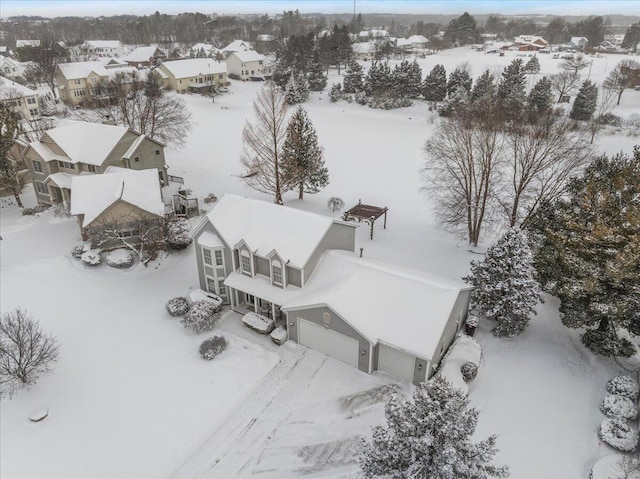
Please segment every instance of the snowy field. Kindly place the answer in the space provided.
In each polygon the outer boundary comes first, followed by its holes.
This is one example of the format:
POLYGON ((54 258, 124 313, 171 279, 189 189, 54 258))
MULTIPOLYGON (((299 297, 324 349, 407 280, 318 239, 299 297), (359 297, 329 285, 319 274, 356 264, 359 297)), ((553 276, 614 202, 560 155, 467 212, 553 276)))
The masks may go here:
MULTIPOLYGON (((32 389, 0 404, 0 477, 118 478, 197 477, 358 477, 354 456, 356 437, 383 420, 382 402, 391 390, 409 390, 383 374, 365 375, 322 355, 291 344, 278 349, 242 327, 232 313, 221 324, 231 345, 220 357, 209 363, 198 358, 197 347, 202 338, 187 332, 163 310, 164 301, 198 286, 192 248, 144 267, 121 271, 102 266, 92 269, 71 258, 68 251, 80 240, 75 221, 55 218, 51 212, 24 218, 14 206, 0 208, 0 297, 3 312, 22 306, 61 341, 61 356, 54 372, 32 389), (41 423, 29 423, 28 416, 46 407, 51 415, 41 423)), ((481 409, 477 438, 499 434, 496 463, 510 465, 513 478, 583 479, 596 459, 613 452, 597 438, 605 381, 620 371, 614 363, 592 355, 581 346, 576 332, 567 330, 558 322, 556 301, 549 299, 520 338, 500 341, 489 334, 490 325, 480 325, 477 336, 484 348, 485 363, 470 390, 471 404, 481 409)), ((481 257, 469 251, 466 242, 443 233, 435 226, 430 205, 423 195, 418 171, 423 161, 422 148, 438 121, 422 102, 401 110, 383 111, 345 102, 330 103, 326 92, 312 94, 305 106, 317 130, 332 183, 322 192, 299 201, 293 192, 285 195, 285 205, 331 215, 325 204, 331 195, 343 198, 348 208, 359 201, 389 207, 387 230, 378 225, 372 242, 366 227, 358 228, 356 245, 366 256, 455 278, 467 274, 469 261, 481 257)), ((251 103, 261 84, 233 82, 229 93, 212 100, 195 95, 183 96, 194 117, 194 127, 183 150, 166 152, 171 174, 182 176, 198 197, 229 192, 270 200, 243 185, 239 160, 243 123, 253 119, 251 103)), ((486 68, 501 68, 515 58, 515 51, 500 57, 460 48, 419 60, 425 75, 437 62, 450 70, 468 60, 476 77, 486 68)), ((602 135, 596 139, 598 152, 630 152, 640 138, 626 135, 602 135)), ((593 61, 590 76, 598 85, 623 56, 605 55, 593 61)), ((623 117, 640 112, 640 92, 627 91, 615 113, 623 117)), ((559 61, 540 54, 541 72, 534 79, 557 72, 559 61)), ((332 69, 329 84, 342 79, 332 69)))

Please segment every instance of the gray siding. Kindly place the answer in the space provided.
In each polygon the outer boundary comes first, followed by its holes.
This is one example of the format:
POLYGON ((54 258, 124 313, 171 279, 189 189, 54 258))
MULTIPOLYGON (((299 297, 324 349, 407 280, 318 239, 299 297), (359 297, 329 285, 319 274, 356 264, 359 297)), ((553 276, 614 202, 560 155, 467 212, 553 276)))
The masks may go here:
POLYGON ((268 259, 256 256, 255 257, 256 273, 270 277, 270 262, 268 259))
MULTIPOLYGON (((218 236, 225 247, 224 246, 223 253, 227 274, 233 271, 232 251, 224 242, 221 236, 209 221, 206 221, 203 227, 194 239, 194 250, 196 258, 196 262, 200 289, 207 291, 207 287, 205 273, 205 266, 203 261, 202 248, 198 243, 198 237, 205 232, 209 232, 218 236)), ((206 268, 210 270, 212 269, 207 266, 206 268)))
POLYGON ((324 306, 287 312, 287 326, 289 334, 289 339, 298 342, 297 318, 302 318, 342 334, 358 340, 360 348, 358 364, 358 370, 369 373, 369 362, 373 349, 369 340, 360 334, 355 330, 342 318, 330 308, 324 306), (323 320, 323 313, 329 313, 331 318, 330 324, 326 325, 323 320), (360 354, 364 350, 366 354, 360 354))
POLYGON ((305 282, 309 279, 322 254, 327 250, 332 249, 344 250, 351 251, 355 250, 355 226, 339 223, 333 223, 314 251, 312 255, 303 269, 305 282))
POLYGON ((287 284, 296 286, 300 287, 302 286, 301 281, 301 270, 286 265, 286 270, 287 284))

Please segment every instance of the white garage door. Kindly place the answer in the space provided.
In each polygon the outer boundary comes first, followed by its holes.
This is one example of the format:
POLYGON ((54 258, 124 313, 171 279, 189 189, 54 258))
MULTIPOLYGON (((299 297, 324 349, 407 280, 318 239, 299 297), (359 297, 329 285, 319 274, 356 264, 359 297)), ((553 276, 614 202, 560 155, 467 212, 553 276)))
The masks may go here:
POLYGON ((386 372, 399 379, 403 379, 412 382, 413 380, 415 361, 415 357, 409 355, 403 352, 379 343, 378 356, 378 369, 386 372))
POLYGON ((358 367, 359 349, 359 342, 355 339, 331 330, 302 318, 298 318, 298 343, 335 358, 356 368, 358 367))

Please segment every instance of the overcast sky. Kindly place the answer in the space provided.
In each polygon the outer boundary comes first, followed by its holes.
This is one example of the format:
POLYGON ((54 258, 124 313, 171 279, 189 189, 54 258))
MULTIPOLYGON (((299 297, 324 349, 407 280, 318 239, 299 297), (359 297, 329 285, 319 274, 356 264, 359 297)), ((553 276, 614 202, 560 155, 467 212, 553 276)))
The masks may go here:
MULTIPOLYGON (((280 13, 285 10, 298 10, 303 13, 317 12, 326 13, 347 13, 353 11, 353 0, 278 0, 127 0, 0 0, 0 17, 4 18, 15 15, 66 16, 106 16, 118 14, 134 14, 138 15, 151 14, 157 10, 163 13, 197 12, 208 13, 280 13)), ((479 1, 461 0, 356 0, 356 11, 363 13, 427 13, 460 14, 467 11, 473 14, 488 13, 517 14, 594 15, 606 15, 617 14, 640 15, 640 2, 636 0, 486 0, 479 1)))

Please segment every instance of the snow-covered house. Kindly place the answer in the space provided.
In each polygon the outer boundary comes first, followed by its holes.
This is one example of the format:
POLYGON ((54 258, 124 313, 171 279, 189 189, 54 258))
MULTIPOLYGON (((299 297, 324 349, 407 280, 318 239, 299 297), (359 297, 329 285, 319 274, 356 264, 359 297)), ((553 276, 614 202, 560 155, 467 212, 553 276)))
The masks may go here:
POLYGON ((543 38, 539 36, 529 35, 521 35, 514 38, 513 46, 518 50, 523 51, 537 51, 544 48, 548 48, 548 42, 543 38))
POLYGON ((235 40, 221 50, 221 51, 225 56, 229 56, 231 53, 235 53, 244 51, 248 51, 252 49, 251 43, 241 40, 235 40))
POLYGON ((5 78, 0 76, 0 103, 4 104, 17 114, 21 119, 33 120, 39 117, 40 113, 38 99, 38 92, 5 78))
POLYGON ((378 49, 376 45, 372 42, 368 42, 364 43, 356 43, 352 44, 352 48, 355 59, 366 61, 370 60, 375 57, 375 55, 378 49))
POLYGON ((102 175, 76 176, 71 179, 71 187, 73 191, 70 213, 77 217, 83 240, 89 240, 94 247, 98 245, 104 249, 121 246, 121 242, 108 237, 100 237, 106 227, 124 238, 133 245, 139 241, 141 227, 158 230, 158 237, 162 236, 165 209, 157 174, 152 170, 134 170, 109 166, 102 175))
POLYGON ((210 44, 204 43, 195 43, 189 50, 188 57, 193 58, 216 58, 220 51, 219 49, 214 46, 210 44))
POLYGON ((157 64, 166 60, 167 56, 165 52, 156 46, 146 46, 142 47, 139 47, 120 58, 120 59, 124 61, 129 65, 135 67, 148 67, 157 65, 157 64))
POLYGON ((19 78, 24 76, 24 72, 33 62, 21 62, 12 57, 4 57, 0 56, 0 75, 13 79, 19 78))
POLYGON ((464 284, 358 257, 355 253, 355 225, 315 214, 233 195, 226 195, 193 231, 197 266, 201 288, 219 295, 238 313, 256 312, 273 319, 287 330, 289 339, 338 359, 368 373, 380 370, 416 384, 430 377, 466 318, 471 288, 464 284))
POLYGON ((179 93, 196 92, 204 92, 213 88, 224 86, 227 84, 227 67, 226 63, 221 63, 209 58, 195 58, 189 59, 167 61, 161 64, 156 70, 162 72, 166 75, 167 87, 179 93))
POLYGON ((116 40, 88 40, 83 43, 81 49, 89 55, 99 57, 118 57, 124 54, 124 49, 122 43, 116 40))
POLYGON ((55 81, 58 88, 60 99, 67 104, 74 107, 80 105, 91 103, 102 98, 104 94, 103 85, 109 78, 109 73, 100 61, 88 61, 84 62, 63 63, 57 64, 55 75, 55 81))
POLYGON ((411 44, 413 49, 415 50, 419 50, 427 48, 429 42, 427 38, 421 35, 412 35, 407 39, 410 43, 411 44))
POLYGON ((571 38, 568 45, 572 48, 574 48, 578 50, 583 51, 589 42, 587 38, 585 37, 571 37, 571 38))
POLYGON ((40 40, 36 39, 25 39, 21 40, 16 40, 16 49, 23 48, 36 48, 40 47, 40 40))
POLYGON ((6 45, 2 45, 1 47, 0 45, 0 57, 8 57, 12 55, 13 54, 11 50, 6 45))
POLYGON ((271 76, 272 72, 270 67, 265 64, 265 56, 252 50, 232 53, 227 57, 227 65, 228 73, 235 75, 241 80, 258 79, 262 80, 271 76))
POLYGON ((68 204, 71 197, 71 180, 77 175, 101 174, 110 166, 117 166, 137 170, 153 170, 157 181, 162 184, 168 184, 167 168, 164 153, 164 145, 156 140, 149 138, 123 126, 64 120, 56 127, 44 132, 39 140, 29 143, 24 153, 25 160, 33 181, 37 201, 41 204, 68 204))
POLYGON ((97 60, 107 69, 120 68, 130 66, 125 60, 119 58, 111 57, 102 57, 97 60))
POLYGON ((376 29, 371 29, 369 30, 365 30, 358 33, 357 38, 359 42, 367 42, 373 40, 388 40, 390 36, 388 30, 376 29))

